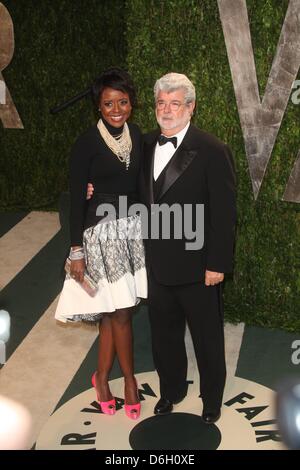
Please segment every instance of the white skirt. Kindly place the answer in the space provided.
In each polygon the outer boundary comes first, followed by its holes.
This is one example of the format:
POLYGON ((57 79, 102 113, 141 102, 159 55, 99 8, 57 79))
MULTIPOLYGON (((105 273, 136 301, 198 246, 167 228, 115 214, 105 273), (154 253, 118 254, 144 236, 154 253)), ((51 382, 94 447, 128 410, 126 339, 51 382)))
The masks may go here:
POLYGON ((100 320, 104 314, 111 313, 119 309, 132 307, 138 304, 141 298, 147 298, 147 276, 146 272, 144 248, 141 231, 141 223, 140 216, 136 215, 130 217, 118 219, 107 222, 100 222, 96 225, 85 230, 83 237, 83 244, 85 256, 87 273, 98 286, 98 292, 92 297, 82 288, 81 284, 77 282, 67 274, 54 317, 61 322, 85 320, 94 322, 100 320))

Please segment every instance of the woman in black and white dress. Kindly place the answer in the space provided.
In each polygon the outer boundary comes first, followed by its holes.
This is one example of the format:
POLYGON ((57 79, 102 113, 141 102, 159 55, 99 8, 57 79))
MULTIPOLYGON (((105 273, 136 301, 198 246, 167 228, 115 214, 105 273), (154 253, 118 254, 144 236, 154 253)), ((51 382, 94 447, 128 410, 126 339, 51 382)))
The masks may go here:
POLYGON ((114 414, 116 410, 116 402, 109 389, 109 375, 116 353, 125 379, 125 409, 127 416, 133 419, 139 418, 140 406, 136 381, 134 375, 133 354, 132 315, 134 308, 142 298, 147 298, 147 282, 143 242, 141 234, 141 223, 139 215, 125 216, 119 212, 119 197, 122 196, 129 206, 137 201, 137 189, 142 147, 142 136, 138 126, 127 121, 136 102, 135 92, 130 76, 120 68, 111 68, 104 72, 94 83, 93 90, 95 102, 101 114, 100 121, 78 138, 72 150, 70 164, 70 185, 71 203, 70 226, 71 230, 70 273, 66 277, 57 308, 55 318, 61 321, 82 321, 99 322, 99 344, 98 367, 92 378, 95 387, 102 412, 108 414, 114 414), (116 217, 111 220, 105 219, 104 215, 95 215, 100 204, 108 204, 115 209, 116 217), (85 273, 91 278, 96 288, 94 295, 90 295, 82 287, 85 273), (93 183, 94 193, 90 201, 86 200, 87 184, 93 183))

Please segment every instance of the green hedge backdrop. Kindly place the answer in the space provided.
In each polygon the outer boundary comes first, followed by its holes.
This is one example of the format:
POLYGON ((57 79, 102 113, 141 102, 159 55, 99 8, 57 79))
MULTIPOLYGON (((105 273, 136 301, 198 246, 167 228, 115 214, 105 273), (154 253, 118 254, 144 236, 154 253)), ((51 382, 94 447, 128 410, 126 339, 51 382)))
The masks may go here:
MULTIPOLYGON (((131 72, 138 89, 139 105, 133 118, 145 132, 156 126, 153 110, 153 84, 158 77, 170 71, 186 73, 196 85, 198 100, 194 124, 215 134, 230 145, 234 153, 238 178, 238 224, 234 276, 225 282, 225 311, 227 319, 300 332, 299 204, 283 202, 281 199, 300 145, 300 106, 289 102, 258 199, 254 201, 222 28, 216 0, 43 0, 38 2, 31 0, 2 0, 13 19, 15 31, 15 54, 12 62, 3 73, 24 125, 24 130, 0 129, 0 181, 1 209, 56 209, 60 193, 67 189, 69 149, 77 135, 96 120, 90 101, 86 99, 55 116, 49 115, 49 108, 82 90, 107 66, 117 64, 125 67, 131 72)), ((289 0, 247 0, 247 5, 260 90, 263 95, 289 0)))
POLYGON ((124 37, 124 1, 75 0, 6 0, 2 1, 10 14, 14 23, 15 41, 15 52, 12 62, 2 73, 24 125, 24 130, 0 129, 0 179, 0 188, 1 208, 56 208, 59 195, 68 186, 68 159, 70 148, 77 135, 95 121, 95 114, 89 98, 84 99, 66 110, 54 116, 49 113, 49 109, 61 103, 87 88, 94 78, 104 69, 112 64, 126 65, 126 53, 124 37))

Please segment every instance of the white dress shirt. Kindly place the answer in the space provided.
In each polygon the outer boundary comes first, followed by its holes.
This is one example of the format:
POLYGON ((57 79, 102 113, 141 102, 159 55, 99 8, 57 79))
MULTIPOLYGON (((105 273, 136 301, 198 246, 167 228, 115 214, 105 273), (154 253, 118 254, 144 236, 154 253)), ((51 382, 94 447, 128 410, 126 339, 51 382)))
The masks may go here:
POLYGON ((153 171, 154 180, 156 181, 160 174, 171 159, 176 151, 180 145, 190 125, 190 120, 185 127, 179 132, 171 137, 177 137, 177 147, 176 150, 172 142, 168 142, 161 146, 157 143, 155 148, 154 163, 154 173, 153 171))

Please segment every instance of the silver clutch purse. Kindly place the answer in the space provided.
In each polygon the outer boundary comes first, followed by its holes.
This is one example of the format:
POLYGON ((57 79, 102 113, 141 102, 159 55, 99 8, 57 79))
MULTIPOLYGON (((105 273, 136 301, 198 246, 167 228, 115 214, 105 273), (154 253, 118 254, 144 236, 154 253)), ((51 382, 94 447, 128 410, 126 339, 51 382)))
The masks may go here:
MULTIPOLYGON (((84 279, 82 283, 79 283, 82 288, 91 296, 94 297, 99 289, 99 287, 97 283, 89 276, 87 272, 85 272, 84 275, 84 279)), ((65 264, 65 269, 66 273, 70 276, 71 261, 68 257, 65 264)))

